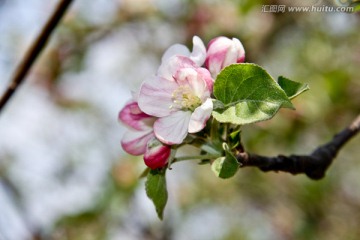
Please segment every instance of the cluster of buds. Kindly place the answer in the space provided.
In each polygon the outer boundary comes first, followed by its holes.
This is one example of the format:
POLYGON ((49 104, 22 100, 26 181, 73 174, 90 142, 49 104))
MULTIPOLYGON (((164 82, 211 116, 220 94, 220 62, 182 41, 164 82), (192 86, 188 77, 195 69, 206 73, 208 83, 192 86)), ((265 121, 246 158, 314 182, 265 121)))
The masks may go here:
POLYGON ((162 168, 167 165, 173 147, 182 144, 187 135, 199 132, 203 129, 210 118, 213 110, 213 88, 214 80, 221 70, 230 64, 245 62, 245 51, 240 41, 236 38, 218 37, 210 41, 207 48, 199 37, 194 36, 192 53, 185 45, 177 44, 170 47, 163 55, 161 64, 156 74, 150 77, 143 82, 138 93, 125 106, 119 113, 119 120, 129 128, 122 139, 121 144, 125 151, 133 155, 144 155, 145 164, 152 169, 162 168))

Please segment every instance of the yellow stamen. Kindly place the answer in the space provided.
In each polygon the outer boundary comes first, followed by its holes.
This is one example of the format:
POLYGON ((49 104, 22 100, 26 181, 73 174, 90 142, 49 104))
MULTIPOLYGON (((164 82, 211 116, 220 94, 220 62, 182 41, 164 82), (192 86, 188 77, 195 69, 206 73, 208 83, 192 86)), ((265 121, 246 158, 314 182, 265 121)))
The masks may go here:
POLYGON ((170 109, 175 108, 180 109, 186 111, 188 110, 193 111, 202 103, 200 98, 196 96, 190 88, 189 86, 181 86, 175 90, 172 94, 173 105, 169 106, 170 109))

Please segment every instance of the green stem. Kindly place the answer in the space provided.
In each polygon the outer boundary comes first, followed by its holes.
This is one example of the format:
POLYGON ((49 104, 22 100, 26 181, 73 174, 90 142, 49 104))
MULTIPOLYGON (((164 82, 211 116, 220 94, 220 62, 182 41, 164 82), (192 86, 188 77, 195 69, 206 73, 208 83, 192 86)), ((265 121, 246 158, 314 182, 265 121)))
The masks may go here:
POLYGON ((229 127, 229 123, 224 123, 223 136, 223 141, 227 142, 228 140, 228 135, 229 127))
POLYGON ((210 137, 213 142, 219 141, 219 123, 214 117, 212 120, 210 132, 210 137))
POLYGON ((172 162, 178 162, 188 160, 197 160, 210 159, 214 159, 222 156, 220 155, 196 155, 192 156, 186 156, 178 157, 174 158, 174 161, 172 162))

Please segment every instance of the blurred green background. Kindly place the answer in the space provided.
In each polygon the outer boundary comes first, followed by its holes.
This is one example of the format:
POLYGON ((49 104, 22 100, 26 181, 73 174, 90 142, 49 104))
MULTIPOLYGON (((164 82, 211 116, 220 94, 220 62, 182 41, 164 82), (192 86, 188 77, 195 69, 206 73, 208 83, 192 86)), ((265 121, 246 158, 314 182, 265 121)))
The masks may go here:
MULTIPOLYGON (((120 140, 125 128, 116 122, 118 112, 146 77, 155 73, 163 52, 173 43, 181 43, 191 47, 192 36, 197 35, 206 42, 219 35, 240 38, 246 50, 246 62, 253 62, 262 66, 276 78, 281 75, 310 85, 311 90, 294 100, 296 111, 282 110, 272 120, 244 127, 243 142, 247 150, 264 155, 289 154, 305 154, 327 141, 360 113, 360 14, 320 12, 277 13, 263 12, 265 5, 308 6, 339 5, 342 1, 288 0, 243 0, 231 1, 209 0, 107 0, 85 1, 79 0, 73 5, 29 75, 26 83, 17 93, 0 117, 0 240, 25 239, 188 239, 299 240, 324 239, 358 239, 360 235, 360 136, 356 137, 343 148, 323 180, 313 181, 304 176, 295 176, 285 173, 264 173, 252 168, 241 169, 234 178, 227 180, 217 179, 208 165, 200 166, 195 162, 176 163, 167 174, 169 197, 163 222, 158 220, 154 208, 144 193, 144 180, 137 179, 144 168, 141 157, 132 157, 121 151, 120 140)), ((13 1, 1 0, 0 8, 0 90, 4 90, 14 68, 56 4, 55 0, 13 1)))

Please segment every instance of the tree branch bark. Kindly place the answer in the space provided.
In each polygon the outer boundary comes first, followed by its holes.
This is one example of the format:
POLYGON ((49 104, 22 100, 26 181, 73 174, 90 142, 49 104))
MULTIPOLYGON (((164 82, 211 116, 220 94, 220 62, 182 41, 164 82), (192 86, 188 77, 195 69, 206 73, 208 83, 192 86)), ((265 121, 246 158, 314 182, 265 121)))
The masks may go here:
POLYGON ((313 180, 318 180, 323 178, 328 168, 331 164, 342 147, 353 137, 360 131, 360 115, 358 115, 354 121, 346 128, 334 136, 332 140, 325 144, 318 147, 310 155, 294 155, 286 156, 280 155, 272 157, 263 156, 246 152, 239 152, 236 157, 242 168, 250 166, 257 167, 264 172, 273 171, 281 171, 293 174, 299 174, 303 173, 313 180))
POLYGON ((33 64, 46 44, 50 36, 60 21, 62 17, 65 13, 72 1, 73 0, 61 0, 58 4, 54 11, 51 15, 38 36, 34 41, 19 64, 15 70, 10 82, 8 86, 0 100, 0 114, 3 109, 9 100, 23 81, 26 75, 33 64))

